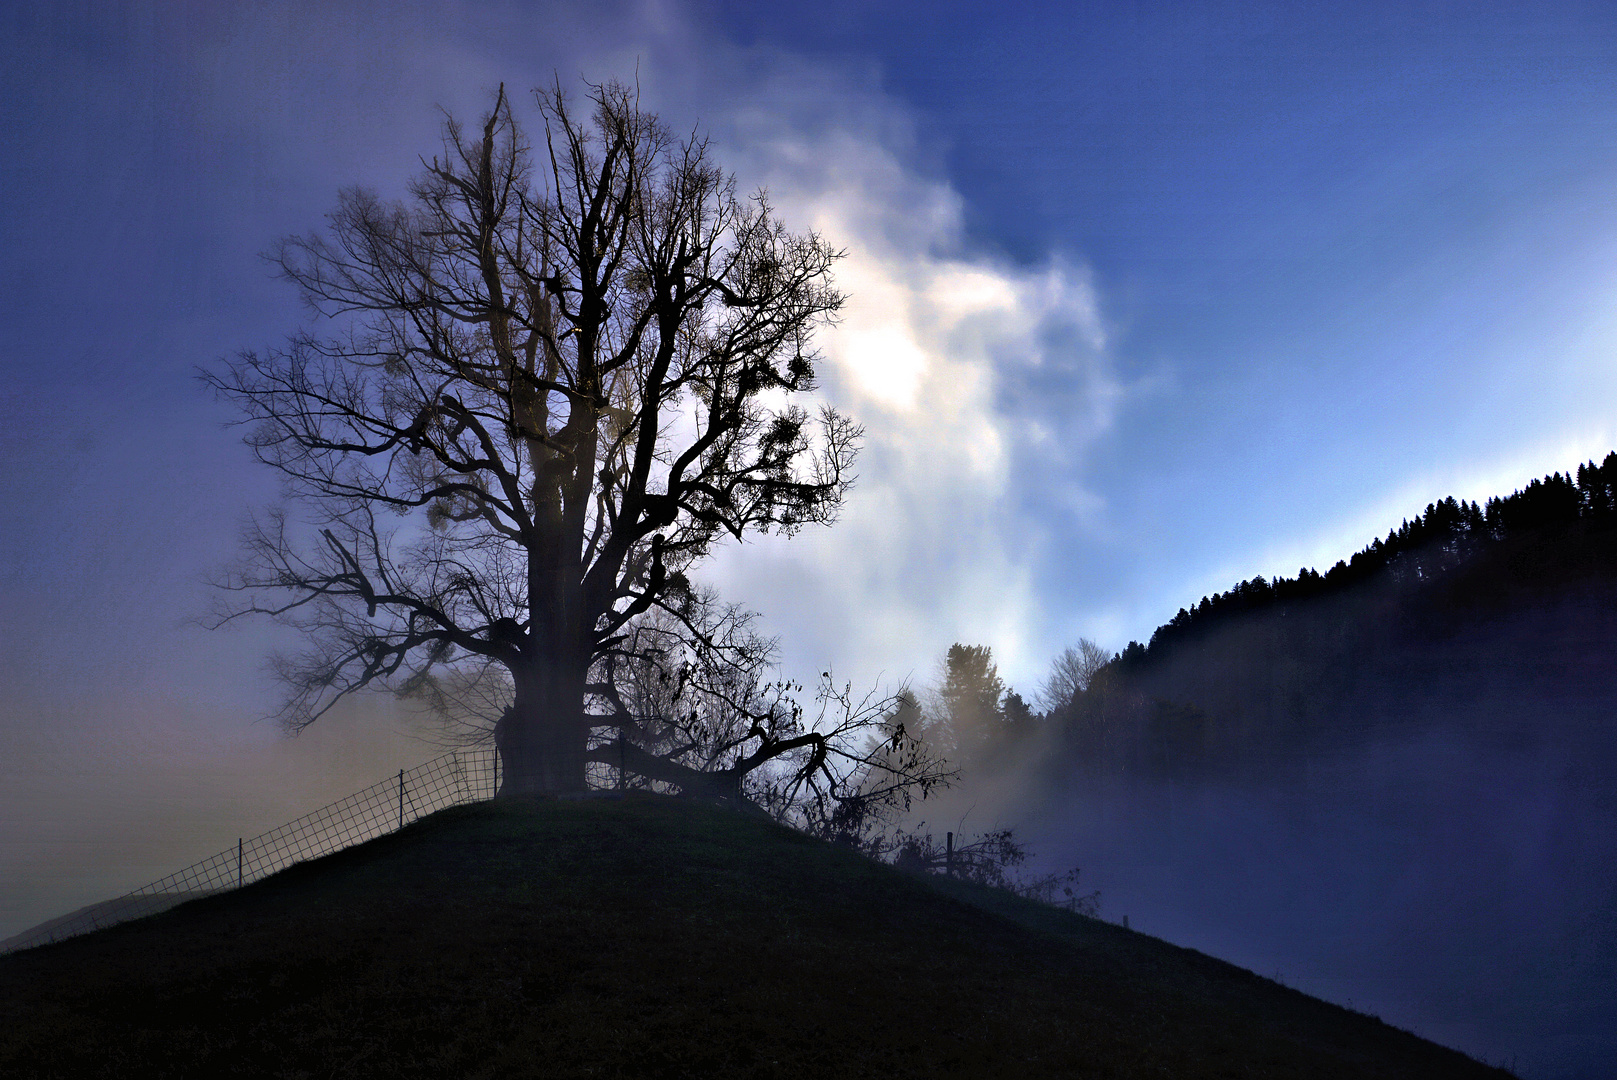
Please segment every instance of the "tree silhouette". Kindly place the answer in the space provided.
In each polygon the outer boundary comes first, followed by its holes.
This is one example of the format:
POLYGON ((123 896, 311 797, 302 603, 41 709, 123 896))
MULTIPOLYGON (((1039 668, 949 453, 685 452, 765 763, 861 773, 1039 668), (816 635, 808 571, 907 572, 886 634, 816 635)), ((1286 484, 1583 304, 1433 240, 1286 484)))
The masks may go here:
POLYGON ((1111 655, 1090 639, 1082 638, 1076 645, 1068 647, 1052 661, 1051 671, 1039 691, 1037 700, 1046 713, 1055 713, 1068 708, 1077 696, 1088 689, 1096 673, 1111 660, 1111 655))
POLYGON ((1003 716, 1001 704, 1007 689, 999 677, 990 646, 970 646, 957 643, 950 646, 944 658, 942 680, 933 695, 929 719, 929 737, 951 761, 971 757, 1000 726, 1003 716))
MULTIPOLYGON (((828 407, 813 415, 793 401, 814 387, 813 329, 842 304, 829 279, 837 254, 818 235, 788 233, 761 194, 742 199, 697 135, 680 142, 620 84, 590 86, 585 115, 556 87, 535 93, 545 141, 534 155, 502 88, 475 135, 449 119, 441 148, 398 204, 359 188, 343 191, 326 233, 283 241, 272 258, 325 324, 268 353, 245 352, 203 377, 246 415, 253 452, 283 475, 288 495, 313 511, 304 523, 277 509, 250 524, 245 561, 221 583, 240 598, 221 617, 268 613, 305 631, 308 649, 278 663, 289 690, 282 715, 294 729, 313 722, 343 696, 368 685, 407 689, 433 678, 479 680, 490 670, 509 683, 511 699, 495 731, 510 793, 583 790, 587 759, 622 760, 604 746, 636 723, 615 674, 660 659, 635 628, 652 611, 711 654, 756 659, 690 587, 685 572, 721 539, 833 521, 848 485, 860 429, 828 407)), ((691 779, 674 757, 641 747, 641 767, 691 779)), ((816 744, 812 732, 769 743, 765 757, 816 744)))
POLYGON ((1132 642, 1116 657, 1126 668, 1165 654, 1179 643, 1204 634, 1238 616, 1345 592, 1384 576, 1397 583, 1416 583, 1438 579, 1469 563, 1490 546, 1566 534, 1581 527, 1595 532, 1610 529, 1617 516, 1617 452, 1612 452, 1598 466, 1592 461, 1578 467, 1576 475, 1558 473, 1534 480, 1509 496, 1489 498, 1483 506, 1449 497, 1431 504, 1413 520, 1408 520, 1322 574, 1304 567, 1296 578, 1250 579, 1180 611, 1155 631, 1146 645, 1132 642))

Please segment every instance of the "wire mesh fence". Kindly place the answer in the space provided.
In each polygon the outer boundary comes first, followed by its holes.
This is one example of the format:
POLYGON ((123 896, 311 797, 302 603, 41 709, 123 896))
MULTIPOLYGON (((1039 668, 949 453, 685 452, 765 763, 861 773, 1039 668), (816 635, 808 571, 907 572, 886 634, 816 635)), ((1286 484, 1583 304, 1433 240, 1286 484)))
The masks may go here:
MULTIPOLYGON (((499 753, 490 748, 455 751, 412 768, 259 836, 239 840, 235 846, 113 900, 83 908, 40 925, 0 943, 0 954, 34 947, 165 910, 181 902, 246 885, 295 864, 335 852, 396 830, 418 818, 451 806, 492 799, 500 787, 499 753)), ((592 786, 608 786, 607 778, 591 776, 592 786)))

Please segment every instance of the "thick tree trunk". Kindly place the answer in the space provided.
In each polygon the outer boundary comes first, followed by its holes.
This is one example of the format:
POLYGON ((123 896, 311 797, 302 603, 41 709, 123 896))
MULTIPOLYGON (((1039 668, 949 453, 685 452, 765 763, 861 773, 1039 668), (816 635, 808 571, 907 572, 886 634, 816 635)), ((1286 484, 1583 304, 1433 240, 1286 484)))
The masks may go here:
MULTIPOLYGON (((505 776, 499 795, 572 794, 587 791, 586 756, 589 729, 583 710, 592 650, 587 632, 595 622, 585 614, 576 548, 562 542, 563 537, 583 535, 582 521, 569 522, 558 492, 552 498, 536 500, 536 528, 528 552, 527 580, 530 618, 527 628, 511 635, 519 656, 511 668, 515 700, 495 732, 505 776)), ((551 450, 535 441, 531 448, 537 462, 550 458, 551 450)))
POLYGON ((503 778, 499 792, 501 796, 578 793, 587 790, 586 767, 587 723, 582 711, 586 668, 579 664, 548 664, 538 670, 517 675, 514 702, 496 727, 496 743, 502 760, 503 778))

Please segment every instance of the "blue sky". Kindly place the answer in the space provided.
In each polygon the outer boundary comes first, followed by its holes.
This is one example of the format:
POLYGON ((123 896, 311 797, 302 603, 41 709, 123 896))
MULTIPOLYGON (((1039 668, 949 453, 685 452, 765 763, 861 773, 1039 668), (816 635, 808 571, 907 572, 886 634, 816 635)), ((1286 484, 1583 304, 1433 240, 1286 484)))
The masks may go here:
MULTIPOLYGON (((285 778, 309 768, 337 788, 427 755, 373 717, 287 750, 258 718, 274 704, 260 665, 274 633, 207 634, 184 623, 207 606, 204 575, 232 556, 240 515, 275 496, 192 371, 239 348, 275 345, 304 315, 257 257, 276 237, 317 227, 344 184, 397 193, 436 143, 440 111, 475 117, 495 86, 638 75, 645 101, 680 129, 702 125, 745 185, 767 184, 792 225, 820 228, 847 250, 848 319, 825 336, 825 393, 868 426, 861 484, 837 529, 721 554, 709 577, 765 614, 796 674, 829 665, 860 678, 926 677, 953 640, 992 644, 1012 684, 1031 692, 1050 656, 1082 634, 1118 649, 1207 592, 1250 576, 1332 563, 1439 496, 1486 497, 1617 447, 1617 124, 1617 16, 1608 5, 1366 4, 866 4, 10 4, 0 18, 0 365, 0 498, 0 675, 10 693, 0 728, 14 790, 143 790, 143 813, 167 813, 157 793, 225 774, 261 817, 318 794, 285 778)), ((58 816, 0 856, 49 863, 58 816)))

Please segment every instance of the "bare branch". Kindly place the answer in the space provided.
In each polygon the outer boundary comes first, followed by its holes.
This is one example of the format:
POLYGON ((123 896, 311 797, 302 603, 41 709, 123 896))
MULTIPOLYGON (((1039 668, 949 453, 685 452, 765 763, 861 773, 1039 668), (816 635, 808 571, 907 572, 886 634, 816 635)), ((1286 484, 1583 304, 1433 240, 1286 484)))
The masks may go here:
MULTIPOLYGON (((441 701, 456 688, 510 687, 495 721, 515 786, 536 790, 579 784, 591 732, 628 700, 612 680, 632 666, 627 643, 650 613, 684 610, 688 572, 724 538, 832 522, 850 485, 860 429, 837 412, 796 403, 814 388, 813 334, 843 303, 829 279, 838 254, 815 235, 789 233, 762 195, 742 199, 699 135, 680 141, 620 83, 601 84, 575 106, 556 83, 535 95, 545 141, 531 147, 503 85, 476 126, 446 119, 441 146, 397 203, 358 187, 342 192, 324 232, 283 240, 268 258, 301 293, 316 321, 277 351, 243 353, 202 376, 241 411, 254 454, 283 476, 287 498, 306 514, 273 516, 248 539, 245 567, 226 581, 226 595, 242 599, 219 618, 267 615, 303 629, 309 648, 280 668, 290 690, 285 715, 294 727, 311 722, 342 695, 382 686, 441 701)), ((788 733, 756 702, 712 684, 702 691, 751 717, 748 733, 688 744, 680 765, 719 770, 804 754, 822 771, 828 745, 788 733), (698 745, 712 760, 692 766, 698 745)), ((703 655, 753 658, 743 646, 677 621, 703 655)))

